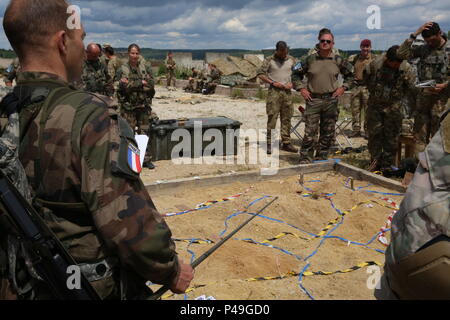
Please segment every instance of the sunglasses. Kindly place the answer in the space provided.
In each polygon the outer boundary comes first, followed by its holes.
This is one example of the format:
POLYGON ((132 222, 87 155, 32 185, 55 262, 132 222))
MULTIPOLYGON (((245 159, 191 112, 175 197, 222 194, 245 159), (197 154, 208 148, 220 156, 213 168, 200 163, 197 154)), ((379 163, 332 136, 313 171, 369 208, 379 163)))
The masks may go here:
POLYGON ((326 41, 327 44, 331 44, 332 42, 332 40, 320 40, 321 43, 325 43, 326 41))

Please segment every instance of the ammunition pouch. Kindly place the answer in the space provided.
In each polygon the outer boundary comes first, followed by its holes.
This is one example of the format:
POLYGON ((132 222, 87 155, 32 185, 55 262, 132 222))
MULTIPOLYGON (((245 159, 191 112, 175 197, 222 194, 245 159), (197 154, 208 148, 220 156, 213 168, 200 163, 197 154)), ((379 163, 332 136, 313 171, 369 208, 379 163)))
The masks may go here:
POLYGON ((440 236, 426 245, 416 253, 404 259, 393 265, 389 265, 390 272, 389 281, 391 289, 395 292, 398 297, 403 300, 446 300, 450 299, 450 238, 444 236, 440 236))

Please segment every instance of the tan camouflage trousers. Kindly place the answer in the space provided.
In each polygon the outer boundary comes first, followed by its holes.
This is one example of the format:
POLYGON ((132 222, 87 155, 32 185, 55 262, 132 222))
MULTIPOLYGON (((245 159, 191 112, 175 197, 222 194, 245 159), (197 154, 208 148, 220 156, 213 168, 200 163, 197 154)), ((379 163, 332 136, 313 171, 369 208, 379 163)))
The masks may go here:
POLYGON ((372 161, 377 160, 377 164, 379 168, 385 168, 394 165, 398 147, 398 140, 401 132, 403 116, 402 115, 400 102, 399 102, 390 106, 382 106, 378 103, 371 103, 368 108, 367 118, 368 128, 368 147, 371 158, 372 161))
POLYGON ((419 153, 423 152, 430 141, 438 131, 440 123, 440 117, 446 109, 446 105, 448 98, 444 98, 440 95, 427 95, 420 93, 417 98, 415 122, 414 127, 414 136, 416 143, 415 152, 417 158, 419 153))
POLYGON ((290 91, 275 89, 271 88, 268 93, 266 107, 266 112, 268 117, 267 126, 267 143, 271 145, 271 136, 272 132, 276 127, 277 122, 279 116, 281 123, 281 139, 282 143, 287 145, 291 143, 291 138, 290 134, 292 125, 291 121, 293 114, 293 108, 292 95, 290 91))
POLYGON ((335 140, 336 124, 338 117, 338 99, 334 98, 329 98, 325 99, 313 99, 306 104, 306 111, 304 116, 305 122, 305 137, 304 137, 300 153, 300 161, 306 161, 313 162, 314 154, 315 141, 317 141, 317 136, 319 133, 319 137, 317 151, 317 155, 321 160, 325 160, 329 157, 330 148, 335 140))
POLYGON ((175 86, 175 71, 173 70, 169 70, 167 74, 167 87, 170 87, 173 81, 173 86, 175 86))
POLYGON ((367 132, 367 112, 369 93, 367 89, 363 86, 358 86, 352 91, 351 104, 352 116, 353 122, 352 127, 354 132, 361 132, 362 115, 364 114, 364 131, 367 132))

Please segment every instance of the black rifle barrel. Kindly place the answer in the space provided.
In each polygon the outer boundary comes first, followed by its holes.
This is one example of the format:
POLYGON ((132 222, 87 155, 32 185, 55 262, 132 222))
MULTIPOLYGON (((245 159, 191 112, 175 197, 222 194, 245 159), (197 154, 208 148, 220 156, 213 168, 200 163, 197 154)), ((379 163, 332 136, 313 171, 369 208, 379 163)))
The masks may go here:
MULTIPOLYGON (((192 263, 191 265, 194 269, 198 266, 204 261, 212 254, 216 251, 225 243, 229 240, 237 233, 249 223, 258 216, 277 200, 279 199, 276 196, 272 201, 267 204, 260 210, 235 230, 228 235, 213 247, 206 252, 192 263)), ((162 295, 171 288, 167 285, 160 288, 150 299, 155 300, 159 299, 162 295)))

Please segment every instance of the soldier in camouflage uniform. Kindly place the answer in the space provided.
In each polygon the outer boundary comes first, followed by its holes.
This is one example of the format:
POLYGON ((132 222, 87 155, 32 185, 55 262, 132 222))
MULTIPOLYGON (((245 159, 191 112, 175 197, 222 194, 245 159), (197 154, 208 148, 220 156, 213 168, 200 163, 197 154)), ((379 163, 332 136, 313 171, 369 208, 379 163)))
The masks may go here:
POLYGON ((203 84, 204 89, 203 87, 202 93, 206 95, 210 94, 214 94, 217 86, 218 85, 220 84, 222 74, 215 64, 209 64, 209 73, 206 77, 207 79, 206 83, 203 84))
POLYGON ((113 92, 112 81, 108 75, 107 66, 103 63, 99 57, 100 51, 97 44, 92 43, 87 46, 86 53, 87 58, 84 63, 83 72, 81 77, 82 83, 82 89, 89 92, 96 93, 103 95, 109 96, 113 96, 113 92))
POLYGON ((363 78, 360 84, 365 86, 369 89, 370 95, 368 103, 367 117, 369 141, 368 147, 371 156, 372 162, 376 161, 377 166, 375 170, 382 170, 393 165, 398 149, 398 138, 401 132, 403 116, 402 111, 402 100, 408 91, 415 90, 416 77, 410 64, 397 57, 397 52, 398 46, 393 46, 388 51, 386 55, 378 58, 367 66, 363 74, 363 78))
POLYGON ((167 71, 167 87, 170 87, 173 81, 175 87, 175 75, 176 63, 174 59, 173 58, 173 53, 171 52, 169 52, 165 62, 166 67, 167 71))
POLYGON ((119 71, 121 66, 121 62, 114 53, 114 49, 110 46, 109 45, 105 45, 104 50, 104 54, 105 60, 107 67, 107 72, 111 81, 115 81, 113 80, 116 79, 116 76, 119 71))
POLYGON ((415 123, 414 128, 414 136, 416 143, 416 156, 425 149, 425 147, 438 130, 440 117, 444 111, 448 99, 443 96, 441 91, 448 86, 448 82, 450 78, 450 43, 440 29, 439 24, 431 22, 425 24, 421 27, 406 40, 401 46, 398 53, 400 58, 407 59, 420 58, 417 65, 418 73, 418 79, 420 83, 430 80, 434 80, 438 83, 436 88, 430 88, 422 89, 417 98, 415 123), (414 41, 419 34, 422 34, 426 44, 414 47, 412 45, 414 41))
POLYGON ((5 84, 7 87, 11 87, 13 86, 13 82, 16 78, 17 74, 20 70, 20 66, 19 59, 17 58, 15 58, 7 69, 7 73, 5 77, 5 84))
POLYGON ((305 164, 312 163, 314 156, 314 143, 320 127, 319 143, 316 157, 321 160, 328 159, 330 148, 335 138, 336 124, 338 117, 338 98, 344 94, 346 90, 351 89, 353 85, 353 66, 340 56, 333 53, 334 37, 331 33, 323 33, 320 39, 320 51, 307 57, 303 66, 293 73, 295 88, 300 91, 306 102, 305 121, 305 135, 300 153, 300 163, 305 164), (340 87, 339 75, 342 75, 344 82, 340 87))
POLYGON ((288 54, 288 47, 285 42, 281 41, 276 44, 276 51, 274 55, 266 58, 258 73, 260 79, 270 85, 267 100, 266 111, 268 116, 267 127, 267 153, 271 154, 272 138, 272 132, 275 128, 279 117, 281 122, 281 137, 282 143, 281 150, 295 153, 299 150, 293 146, 291 142, 291 122, 293 114, 292 89, 293 89, 292 78, 292 71, 297 64, 297 60, 288 54))
POLYGON ((376 57, 371 52, 372 47, 370 39, 366 39, 361 42, 360 48, 362 53, 350 57, 348 60, 354 66, 355 74, 355 81, 356 85, 352 91, 351 106, 353 122, 353 127, 352 125, 353 132, 350 137, 357 137, 361 136, 361 127, 362 115, 363 113, 365 118, 364 123, 364 131, 367 135, 367 105, 369 97, 369 93, 366 87, 362 84, 363 72, 367 65, 369 65, 376 57))
MULTIPOLYGON (((440 128, 423 153, 419 155, 420 163, 399 210, 393 218, 391 242, 386 252, 385 272, 381 282, 381 288, 374 293, 378 299, 417 299, 450 300, 450 162, 450 109, 442 116, 440 128)), ((448 97, 448 86, 443 93, 448 97)))
MULTIPOLYGON (((152 112, 152 100, 155 94, 153 73, 150 64, 143 62, 139 62, 140 52, 139 45, 133 44, 128 47, 129 61, 123 64, 116 77, 118 81, 118 97, 120 105, 121 114, 128 122, 133 129, 135 129, 137 134, 149 134, 151 124, 158 120, 156 114, 152 112)), ((154 169, 151 159, 151 155, 147 152, 145 156, 144 167, 154 169)))
MULTIPOLYGON (((15 92, 19 100, 20 120, 20 158, 33 191, 36 206, 44 220, 75 259, 100 296, 105 299, 136 298, 148 297, 147 281, 171 286, 172 292, 183 293, 194 275, 192 268, 179 260, 171 236, 171 231, 155 207, 139 176, 140 169, 133 160, 140 158, 132 130, 128 125, 114 110, 110 98, 72 89, 67 83, 81 76, 81 67, 84 54, 83 38, 85 34, 83 29, 68 30, 66 25, 68 4, 65 0, 12 0, 6 11, 3 23, 5 32, 13 48, 27 63, 23 65, 15 92), (33 47, 24 47, 22 41, 27 42, 31 39, 40 39, 33 47), (33 55, 37 45, 46 56, 33 55), (47 66, 45 72, 38 69, 39 64, 47 66), (65 42, 64 51, 58 44, 65 42), (53 62, 48 70, 48 59, 53 62), (40 17, 30 21, 27 17, 40 17)), ((45 283, 38 283, 36 299, 48 298, 45 283)), ((6 287, 2 282, 0 292, 6 287)))

